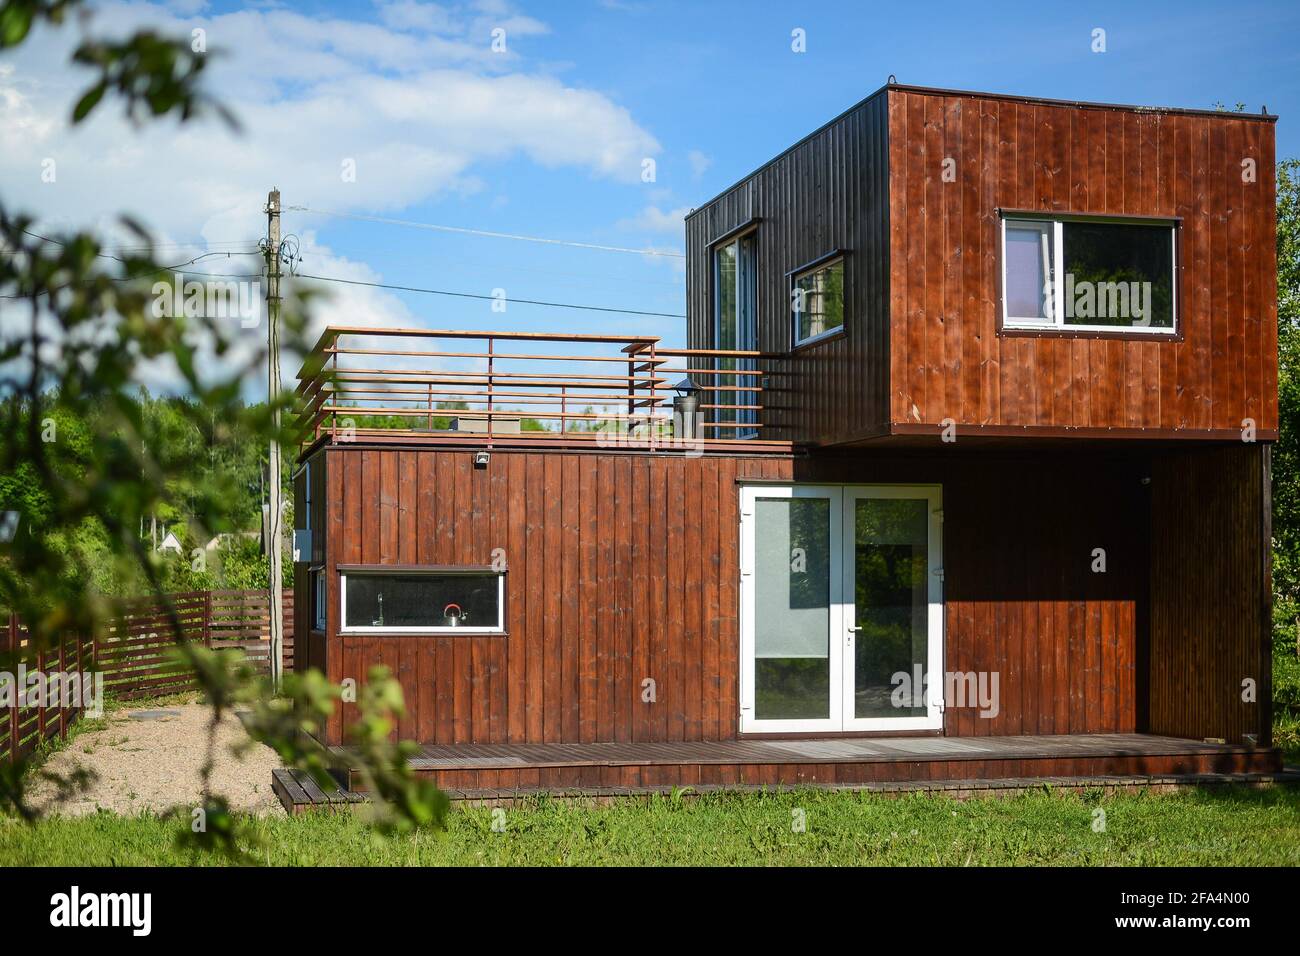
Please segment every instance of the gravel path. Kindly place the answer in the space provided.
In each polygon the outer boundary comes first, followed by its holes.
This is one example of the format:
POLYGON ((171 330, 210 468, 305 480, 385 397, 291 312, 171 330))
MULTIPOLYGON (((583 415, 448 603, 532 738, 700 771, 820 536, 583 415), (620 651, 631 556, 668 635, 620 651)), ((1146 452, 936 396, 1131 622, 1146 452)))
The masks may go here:
MULTIPOLYGON (((78 735, 66 749, 51 756, 43 768, 65 777, 80 767, 96 775, 86 791, 56 806, 53 802, 58 789, 49 781, 34 782, 31 792, 32 803, 51 812, 78 816, 102 809, 122 814, 196 807, 201 801, 200 770, 207 750, 210 709, 201 703, 153 705, 143 701, 138 707, 118 709, 108 716, 108 727, 78 735), (149 710, 175 711, 175 715, 146 720, 131 719, 130 713, 149 710)), ((236 715, 227 714, 218 730, 213 777, 213 792, 226 796, 233 809, 261 814, 284 812, 271 789, 271 771, 280 765, 277 755, 267 746, 255 745, 238 758, 232 752, 231 745, 249 740, 236 715)))

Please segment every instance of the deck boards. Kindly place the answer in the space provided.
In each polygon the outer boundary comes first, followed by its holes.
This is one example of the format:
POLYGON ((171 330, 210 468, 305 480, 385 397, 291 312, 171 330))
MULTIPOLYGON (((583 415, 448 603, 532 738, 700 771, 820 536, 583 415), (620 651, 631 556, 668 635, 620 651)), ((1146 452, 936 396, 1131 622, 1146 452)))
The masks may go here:
MULTIPOLYGON (((822 763, 928 761, 1078 759, 1122 756, 1225 755, 1253 753, 1249 749, 1170 737, 1134 734, 1091 734, 1083 735, 1033 735, 955 739, 946 737, 852 738, 761 740, 581 743, 455 746, 423 745, 410 760, 412 768, 422 771, 511 768, 718 765, 818 764, 822 763)), ((334 748, 336 754, 346 759, 346 748, 334 748)))

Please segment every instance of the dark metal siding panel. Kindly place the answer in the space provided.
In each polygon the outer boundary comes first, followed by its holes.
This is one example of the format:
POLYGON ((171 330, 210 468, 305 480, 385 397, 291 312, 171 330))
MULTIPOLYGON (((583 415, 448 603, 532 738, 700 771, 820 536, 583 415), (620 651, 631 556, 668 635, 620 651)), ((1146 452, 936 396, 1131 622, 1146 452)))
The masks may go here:
POLYGON ((893 337, 890 422, 939 424, 946 418, 968 425, 1219 430, 1239 429, 1247 417, 1263 432, 1276 429, 1274 127, 1257 119, 1108 109, 890 89, 891 138, 901 146, 891 152, 892 255, 906 267, 895 270, 892 283, 893 337), (999 333, 998 208, 1181 217, 1180 340, 1021 336, 999 333), (980 200, 975 213, 953 202, 972 176, 980 200), (953 266, 978 249, 985 249, 975 272, 953 266), (1256 160, 1256 182, 1242 183, 1242 159, 1256 160), (956 160, 957 181, 942 182, 943 160, 956 160), (983 366, 976 376, 965 366, 973 360, 983 366))
POLYGON ((1270 617, 1267 464, 1268 445, 1245 443, 1235 446, 1170 453, 1157 458, 1152 467, 1150 695, 1149 731, 1192 738, 1217 737, 1240 744, 1243 734, 1259 734, 1261 744, 1268 741, 1270 719, 1268 631, 1270 617), (1256 681, 1258 701, 1242 701, 1243 679, 1256 681))
POLYGON ((793 346, 787 272, 832 250, 846 249, 846 334, 805 347, 770 365, 780 375, 767 382, 774 390, 765 394, 764 437, 823 443, 842 441, 870 434, 886 420, 888 378, 888 137, 887 98, 882 91, 701 209, 687 221, 688 340, 691 347, 713 347, 711 299, 712 289, 710 242, 753 217, 758 217, 758 347, 765 352, 786 353, 793 346))

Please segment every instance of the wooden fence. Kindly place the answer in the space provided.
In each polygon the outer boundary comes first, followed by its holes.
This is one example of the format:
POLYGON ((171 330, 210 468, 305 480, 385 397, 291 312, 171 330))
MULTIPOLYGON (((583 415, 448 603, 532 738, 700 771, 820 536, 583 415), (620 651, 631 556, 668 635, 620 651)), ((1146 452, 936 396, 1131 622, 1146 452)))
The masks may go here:
MULTIPOLYGON (((74 680, 93 680, 93 672, 103 672, 104 692, 122 701, 191 690, 195 685, 193 675, 172 659, 169 650, 177 642, 173 624, 179 624, 181 639, 218 649, 240 649, 262 673, 269 668, 269 597, 264 591, 225 590, 185 592, 169 595, 172 614, 165 604, 147 598, 129 603, 121 616, 111 621, 100 639, 70 635, 59 645, 38 653, 31 650, 27 627, 14 615, 0 633, 0 655, 15 680, 20 662, 31 672, 71 674, 74 680)), ((15 686, 0 713, 0 761, 12 761, 57 736, 62 737, 83 712, 79 702, 64 706, 64 698, 19 706, 15 686)), ((291 591, 284 593, 284 670, 293 666, 293 600, 291 591)))

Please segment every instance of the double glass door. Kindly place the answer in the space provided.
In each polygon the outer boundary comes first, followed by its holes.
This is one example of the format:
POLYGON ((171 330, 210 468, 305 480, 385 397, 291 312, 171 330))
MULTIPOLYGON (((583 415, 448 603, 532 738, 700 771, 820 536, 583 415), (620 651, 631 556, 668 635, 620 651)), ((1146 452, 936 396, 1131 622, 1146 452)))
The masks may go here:
POLYGON ((942 632, 941 489, 937 486, 790 486, 746 486, 741 489, 741 732, 779 732, 928 729, 942 726, 942 632))

